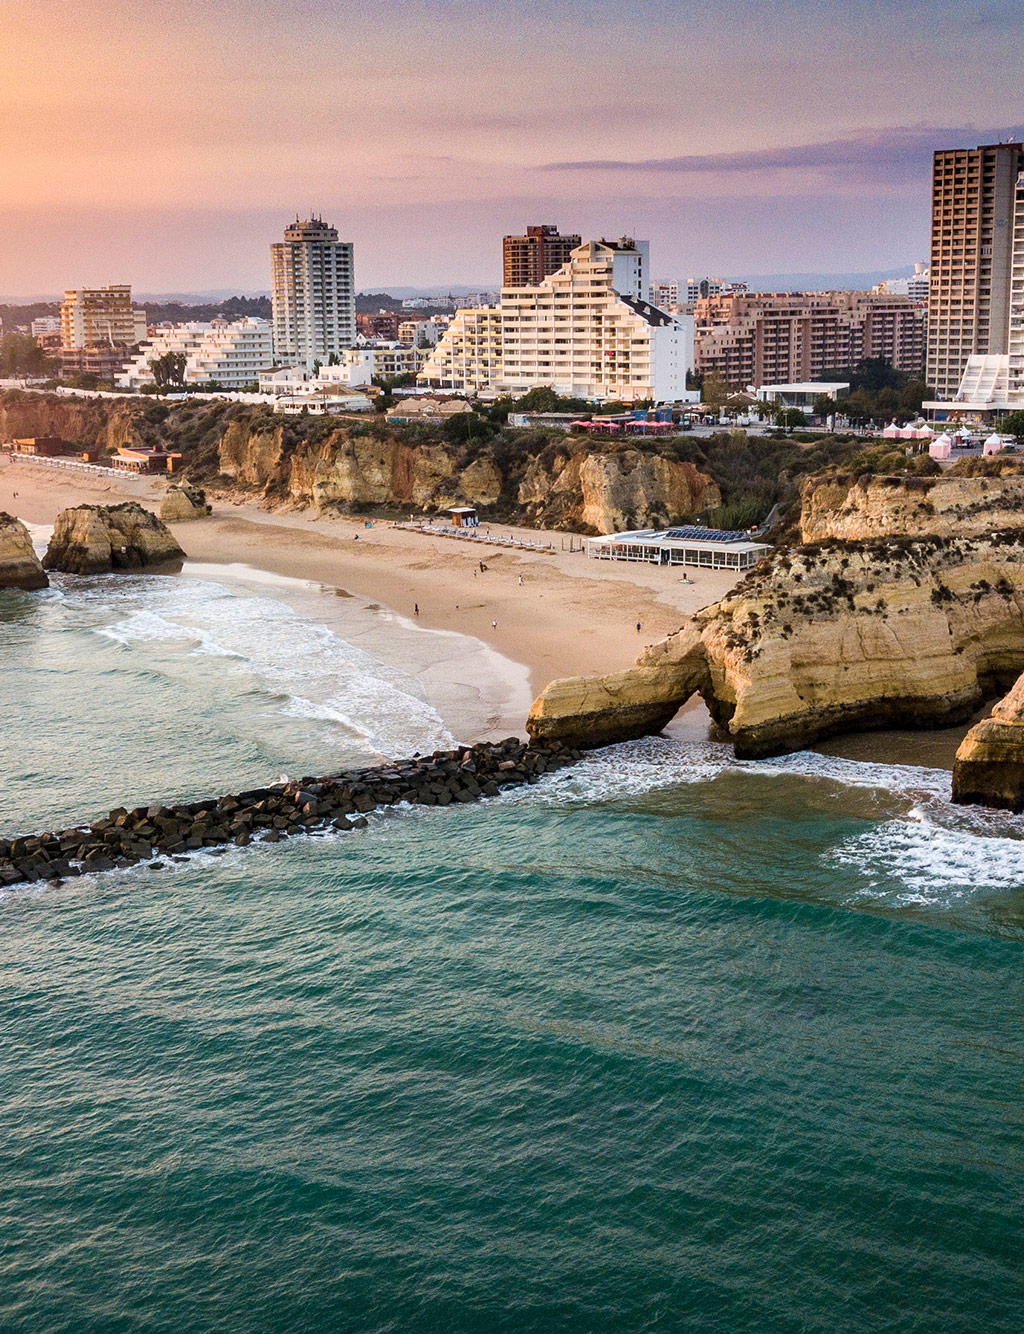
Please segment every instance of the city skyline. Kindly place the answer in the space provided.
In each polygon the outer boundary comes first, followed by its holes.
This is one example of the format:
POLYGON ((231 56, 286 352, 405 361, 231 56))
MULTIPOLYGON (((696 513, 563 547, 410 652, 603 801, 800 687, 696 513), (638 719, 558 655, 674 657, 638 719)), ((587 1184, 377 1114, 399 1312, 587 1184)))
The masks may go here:
POLYGON ((983 5, 967 13, 950 3, 854 4, 840 10, 803 0, 770 15, 752 3, 738 3, 722 16, 688 3, 648 0, 626 12, 604 0, 518 0, 497 16, 471 0, 432 5, 385 0, 370 16, 346 0, 211 4, 196 24, 181 23, 181 6, 81 3, 44 14, 24 0, 10 0, 7 43, 0 55, 0 98, 8 131, 1 148, 0 291, 12 296, 122 279, 151 291, 268 288, 266 245, 296 212, 328 215, 357 252, 356 286, 493 283, 501 265, 500 237, 545 220, 588 236, 649 236, 657 277, 699 272, 890 269, 927 255, 931 151, 1024 135, 1017 57, 1024 20, 1010 4, 983 5))

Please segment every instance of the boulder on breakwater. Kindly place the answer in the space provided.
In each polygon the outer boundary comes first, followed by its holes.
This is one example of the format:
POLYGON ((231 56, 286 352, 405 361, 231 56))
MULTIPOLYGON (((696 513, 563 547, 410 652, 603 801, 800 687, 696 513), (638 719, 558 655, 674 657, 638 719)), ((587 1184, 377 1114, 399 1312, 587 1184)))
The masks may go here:
POLYGON ((58 516, 43 563, 45 569, 77 574, 97 574, 119 569, 136 570, 145 568, 179 566, 185 554, 164 523, 135 501, 109 507, 84 505, 62 511, 58 516))
POLYGON ((1019 813, 1024 809, 1024 676, 1021 676, 1008 694, 993 708, 991 715, 971 728, 958 749, 953 769, 952 792, 954 802, 961 804, 978 804, 1019 813))
POLYGON ((367 813, 401 802, 424 806, 467 804, 498 795, 504 789, 536 782, 540 776, 576 762, 582 755, 557 743, 537 748, 512 737, 501 742, 478 744, 375 767, 301 780, 170 806, 158 803, 129 810, 120 806, 89 825, 0 840, 0 887, 41 881, 58 882, 64 878, 227 845, 243 847, 255 841, 275 843, 294 835, 329 830, 343 832, 366 826, 367 813))
POLYGON ((209 516, 212 512, 212 507, 206 500, 205 490, 185 480, 169 485, 160 507, 160 519, 167 523, 188 521, 209 516))
POLYGON ((36 590, 48 586, 49 580, 41 563, 34 550, 29 532, 23 523, 6 512, 0 512, 0 589, 36 590))

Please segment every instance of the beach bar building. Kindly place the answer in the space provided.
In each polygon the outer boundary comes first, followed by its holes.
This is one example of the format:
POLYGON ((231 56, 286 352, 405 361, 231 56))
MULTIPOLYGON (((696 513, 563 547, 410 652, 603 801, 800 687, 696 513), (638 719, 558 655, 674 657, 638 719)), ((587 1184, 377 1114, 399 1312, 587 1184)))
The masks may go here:
POLYGON ((474 528, 478 526, 478 515, 475 507, 463 506, 450 507, 448 511, 451 517, 451 526, 461 528, 474 528))
POLYGON ((587 554, 589 558, 646 562, 661 565, 680 565, 719 569, 746 570, 757 564, 771 549, 769 545, 752 541, 747 532, 712 529, 696 526, 686 526, 659 530, 639 530, 587 539, 587 554))

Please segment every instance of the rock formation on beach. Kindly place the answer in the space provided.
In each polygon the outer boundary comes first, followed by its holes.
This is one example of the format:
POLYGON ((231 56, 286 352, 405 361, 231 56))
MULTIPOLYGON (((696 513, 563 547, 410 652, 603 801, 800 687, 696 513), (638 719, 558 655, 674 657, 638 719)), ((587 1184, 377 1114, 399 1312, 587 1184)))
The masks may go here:
POLYGON ((958 749, 953 771, 953 801, 963 804, 979 804, 1020 813, 1024 808, 1024 674, 993 709, 991 715, 971 728, 958 749))
MULTIPOLYGON (((963 721, 987 698, 1008 686, 1024 666, 1024 527, 993 532, 983 508, 956 522, 985 536, 889 536, 815 542, 777 551, 719 602, 702 610, 684 628, 642 653, 633 670, 610 677, 553 682, 534 703, 528 723, 529 735, 583 745, 637 736, 660 725, 695 693, 701 693, 712 715, 731 738, 738 756, 755 758, 801 748, 838 732, 890 727, 939 727, 963 721)), ((824 523, 819 483, 807 484, 804 517, 810 497, 814 524, 824 523)), ((936 511, 946 502, 941 478, 928 491, 936 511)), ((905 505, 907 486, 880 487, 905 505)), ((867 527, 886 521, 881 505, 867 527)), ((962 494, 961 478, 950 478, 951 488, 962 494)), ((997 506, 1006 505, 1006 496, 997 492, 997 506)), ((836 508, 847 504, 843 491, 836 508)))
POLYGON ((180 481, 169 485, 160 507, 160 518, 165 522, 181 522, 204 518, 212 513, 212 506, 206 502, 205 490, 187 481, 180 481))
POLYGON ((184 552, 161 520, 137 503, 129 502, 111 507, 84 505, 62 511, 58 516, 43 563, 46 569, 78 574, 97 574, 117 569, 136 570, 154 567, 180 565, 184 552))
POLYGON ((49 581, 44 569, 34 550, 28 529, 16 518, 4 512, 0 512, 0 590, 7 589, 33 590, 46 587, 49 581))

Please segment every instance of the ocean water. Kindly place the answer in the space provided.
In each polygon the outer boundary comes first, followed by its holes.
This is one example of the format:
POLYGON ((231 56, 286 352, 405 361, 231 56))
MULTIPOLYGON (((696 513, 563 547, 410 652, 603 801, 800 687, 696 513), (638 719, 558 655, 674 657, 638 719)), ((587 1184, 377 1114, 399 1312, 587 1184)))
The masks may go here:
MULTIPOLYGON (((951 806, 948 770, 807 753, 758 764, 737 764, 723 745, 686 733, 607 749, 533 787, 469 809, 388 811, 357 835, 315 837, 5 893, 0 900, 0 1323, 2 1331, 792 1331, 1015 1331, 1021 1328, 1024 1172, 1021 1107, 1024 1066, 1024 820, 951 806)), ((5 830, 66 824, 118 803, 204 793, 446 744, 451 736, 418 682, 274 600, 205 581, 122 576, 62 582, 44 594, 0 595, 0 809, 5 830)))

